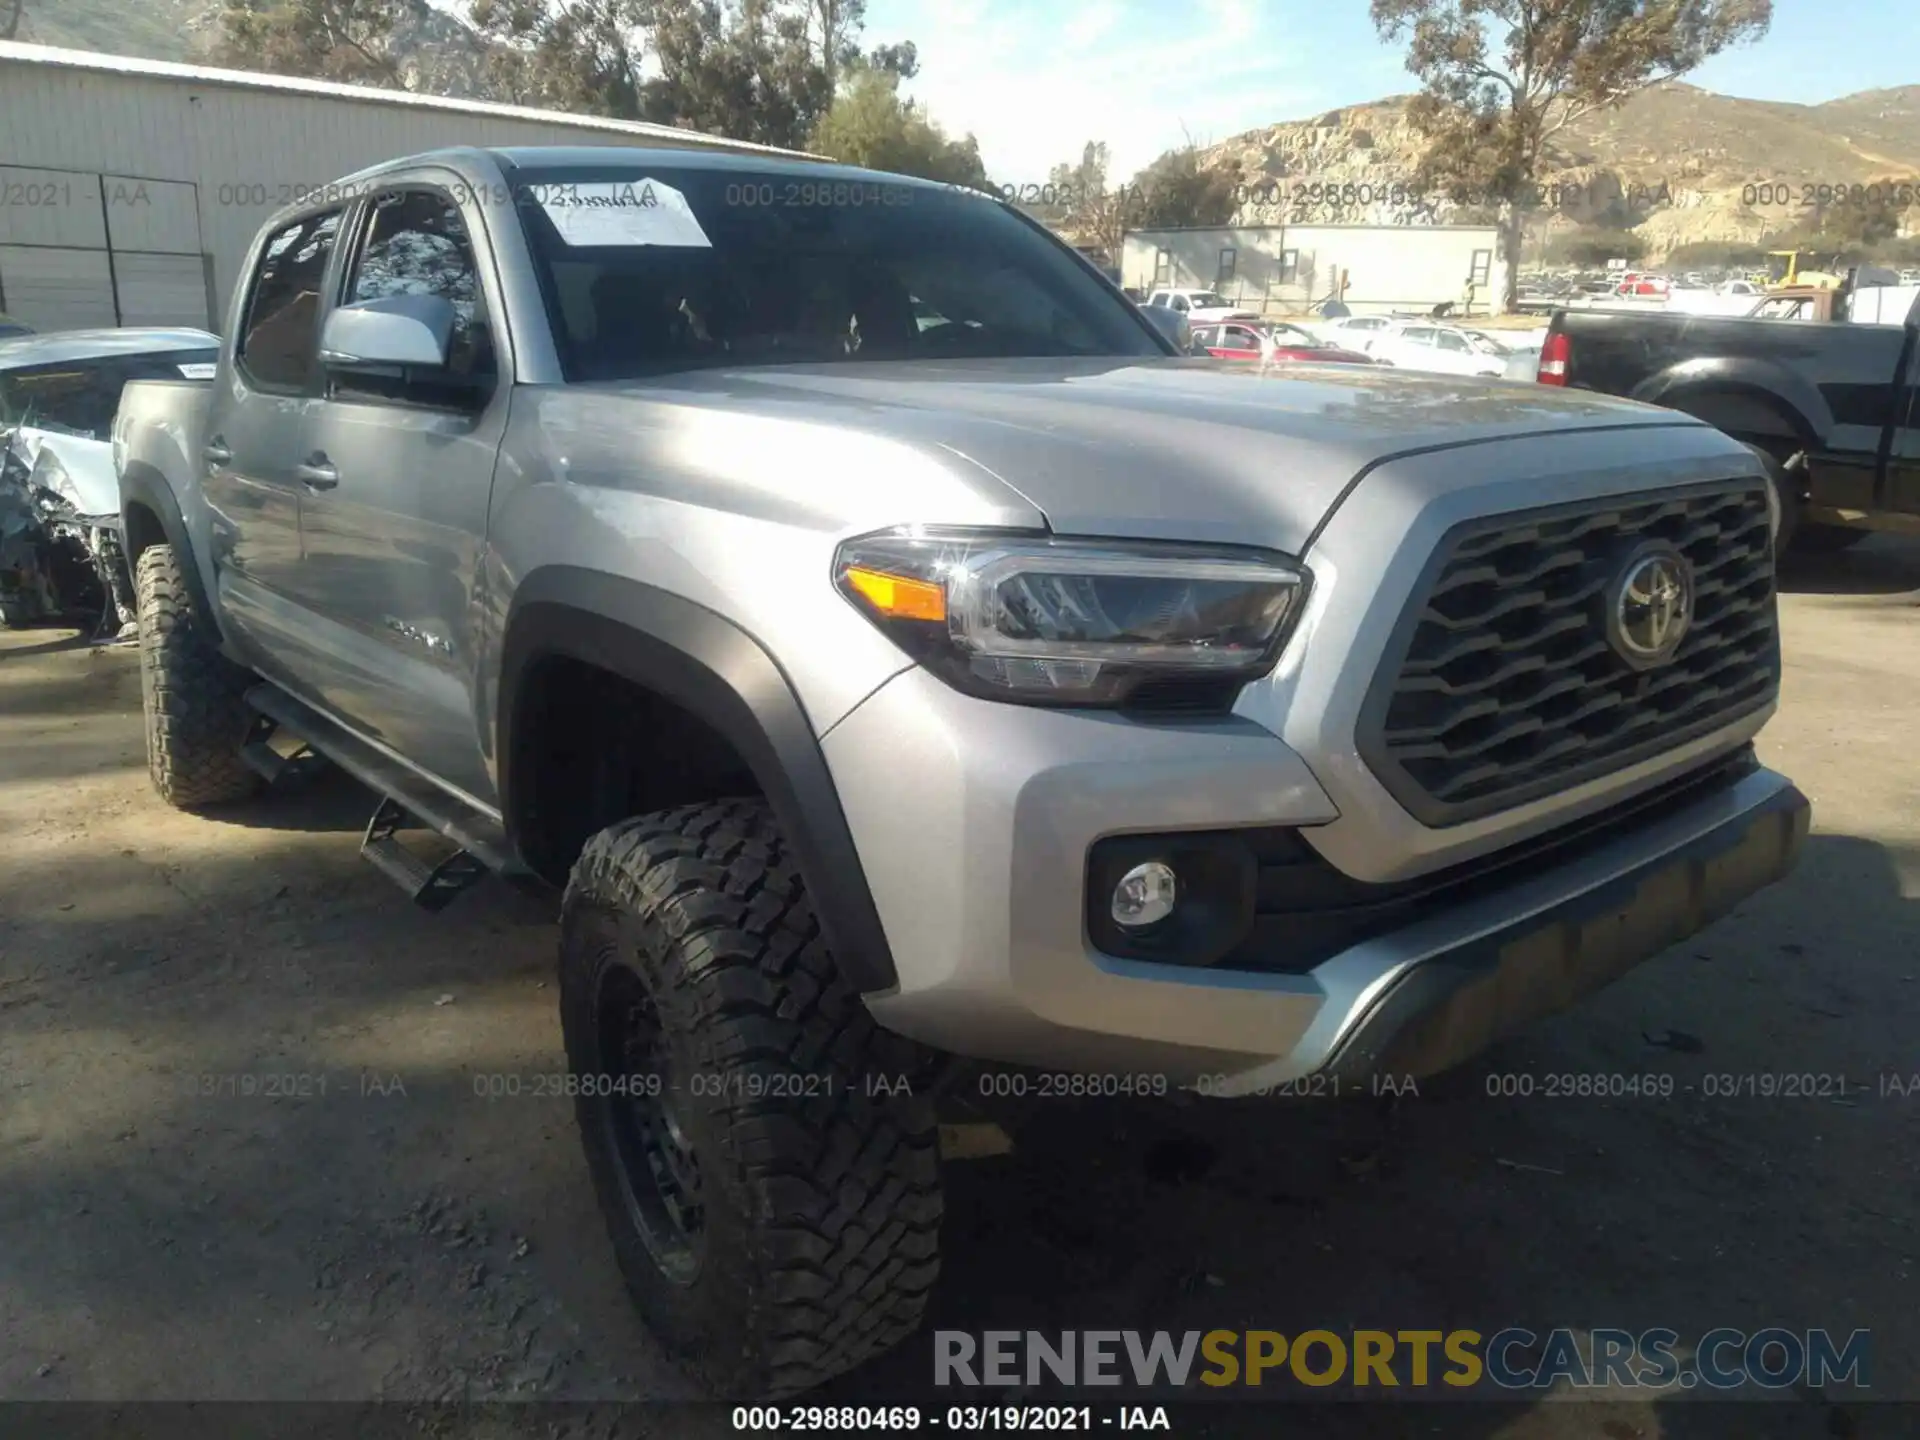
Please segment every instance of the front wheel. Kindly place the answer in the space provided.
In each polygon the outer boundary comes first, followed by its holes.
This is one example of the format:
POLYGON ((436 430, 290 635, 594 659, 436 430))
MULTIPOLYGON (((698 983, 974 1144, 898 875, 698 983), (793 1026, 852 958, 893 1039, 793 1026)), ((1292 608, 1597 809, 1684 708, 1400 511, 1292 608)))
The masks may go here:
POLYGON ((762 801, 741 799, 659 812, 617 824, 590 839, 573 870, 563 906, 560 976, 562 1021, 583 1145, 618 1263, 641 1316, 717 1395, 768 1397, 804 1391, 892 1347, 916 1330, 937 1272, 942 1207, 936 1128, 918 1048, 877 1028, 834 964, 774 818, 762 801))

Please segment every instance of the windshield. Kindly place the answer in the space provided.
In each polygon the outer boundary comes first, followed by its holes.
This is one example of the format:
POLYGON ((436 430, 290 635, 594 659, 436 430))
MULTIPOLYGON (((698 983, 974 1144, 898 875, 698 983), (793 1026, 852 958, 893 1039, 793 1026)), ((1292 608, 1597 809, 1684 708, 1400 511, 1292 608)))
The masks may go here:
POLYGON ((0 430, 24 426, 100 440, 108 439, 123 387, 132 380, 207 378, 218 359, 218 349, 203 348, 152 354, 121 355, 75 360, 0 371, 0 430))
POLYGON ((514 172, 513 183, 566 377, 571 381, 624 379, 716 366, 984 357, 1165 356, 1143 317, 1066 248, 1001 205, 969 192, 925 186, 811 177, 804 171, 636 169, 628 165, 514 172))
POLYGON ((1487 336, 1476 333, 1469 333, 1466 337, 1473 349, 1481 353, 1504 358, 1510 353, 1509 347, 1487 336))
POLYGON ((1196 308, 1231 308, 1230 303, 1214 292, 1192 292, 1188 297, 1190 305, 1196 308))

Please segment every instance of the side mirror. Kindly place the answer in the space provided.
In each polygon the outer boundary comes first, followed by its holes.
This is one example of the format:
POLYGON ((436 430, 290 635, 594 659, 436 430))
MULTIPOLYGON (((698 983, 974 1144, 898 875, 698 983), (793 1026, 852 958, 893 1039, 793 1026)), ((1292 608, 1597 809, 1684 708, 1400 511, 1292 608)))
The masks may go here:
POLYGON ((384 297, 339 307, 328 317, 321 339, 321 363, 336 368, 387 367, 444 368, 448 363, 452 333, 458 318, 453 305, 445 297, 421 294, 384 297))

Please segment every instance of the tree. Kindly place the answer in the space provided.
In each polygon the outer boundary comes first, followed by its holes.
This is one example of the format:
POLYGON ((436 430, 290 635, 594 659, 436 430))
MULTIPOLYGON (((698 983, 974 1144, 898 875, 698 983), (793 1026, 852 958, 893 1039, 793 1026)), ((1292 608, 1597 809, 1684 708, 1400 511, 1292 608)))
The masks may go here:
POLYGON ((864 0, 473 0, 472 24, 493 43, 488 69, 492 86, 522 103, 670 124, 786 148, 801 146, 830 106, 839 82, 857 69, 875 68, 909 76, 918 68, 915 48, 909 41, 861 55, 857 42, 864 20, 864 0))
POLYGON ((808 38, 808 10, 787 0, 739 0, 724 9, 719 0, 650 0, 652 38, 661 74, 642 86, 643 118, 784 148, 799 148, 832 101, 833 81, 808 38))
POLYGON ((918 72, 917 47, 910 41, 880 46, 862 55, 859 44, 865 23, 866 0, 806 0, 805 28, 811 50, 825 71, 830 89, 835 88, 846 72, 862 66, 887 70, 903 79, 912 79, 918 72))
POLYGON ((1191 143, 1165 153, 1137 174, 1130 185, 1127 203, 1128 228, 1164 228, 1226 225, 1239 209, 1242 177, 1237 163, 1203 165, 1198 147, 1191 143))
POLYGON ((225 0, 211 54, 215 64, 388 88, 410 89, 403 62, 390 45, 394 31, 407 11, 407 0, 225 0))
POLYGON ((1689 72, 1715 53, 1762 36, 1771 21, 1771 0, 1370 0, 1372 19, 1383 40, 1407 42, 1406 68, 1423 83, 1409 107, 1409 117, 1426 140, 1419 178, 1459 201, 1493 201, 1499 210, 1507 279, 1502 308, 1513 308, 1526 212, 1533 207, 1549 140, 1592 111, 1616 106, 1641 89, 1689 72))
POLYGON ((1567 264, 1588 268, 1604 266, 1611 259, 1638 261, 1645 255, 1647 248, 1644 238, 1630 231, 1585 228, 1557 237, 1548 244, 1548 257, 1556 263, 1567 264))
POLYGON ((1108 187, 1109 149, 1104 142, 1088 141, 1078 164, 1062 163, 1051 168, 1047 181, 1057 199, 1052 206, 1041 206, 1041 217, 1076 242, 1104 251, 1110 262, 1117 263, 1128 226, 1130 194, 1124 187, 1108 187))
POLYGON ((811 149, 846 163, 982 189, 989 184, 974 135, 953 140, 915 104, 899 96, 899 75, 880 67, 862 66, 852 70, 811 137, 811 149))

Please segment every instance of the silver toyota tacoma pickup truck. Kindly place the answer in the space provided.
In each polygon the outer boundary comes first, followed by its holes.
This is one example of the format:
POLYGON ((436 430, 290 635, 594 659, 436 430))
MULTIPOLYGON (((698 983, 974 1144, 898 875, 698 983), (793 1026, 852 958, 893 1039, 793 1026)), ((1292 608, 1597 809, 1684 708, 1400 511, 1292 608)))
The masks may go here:
POLYGON ((1094 1077, 1092 1088, 1244 1095, 1294 1081, 1431 1075, 1641 963, 1788 872, 1809 821, 1808 802, 1751 747, 1778 698, 1772 497, 1753 453, 1681 414, 1577 392, 1335 367, 1255 368, 1181 356, 1090 264, 1015 210, 971 192, 861 170, 743 155, 609 149, 436 152, 362 172, 264 227, 237 292, 214 379, 129 385, 113 434, 138 603, 151 777, 166 800, 189 810, 245 800, 304 750, 335 762, 376 792, 364 853, 430 908, 491 873, 563 886, 559 1000, 584 1149, 626 1281, 650 1324, 724 1394, 794 1392, 853 1366, 913 1332, 937 1272, 941 1193, 934 1088, 964 1059, 1094 1077))

